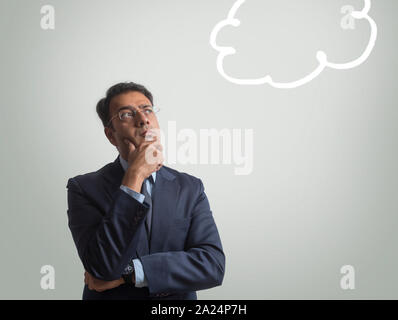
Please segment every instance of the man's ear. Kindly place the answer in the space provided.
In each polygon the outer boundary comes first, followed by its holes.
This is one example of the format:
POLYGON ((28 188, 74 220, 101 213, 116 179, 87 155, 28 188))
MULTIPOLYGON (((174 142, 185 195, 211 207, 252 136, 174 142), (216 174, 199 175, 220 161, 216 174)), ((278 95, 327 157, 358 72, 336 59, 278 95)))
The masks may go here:
POLYGON ((117 147, 117 145, 118 145, 114 135, 114 131, 110 128, 109 127, 105 127, 104 130, 104 132, 106 136, 110 142, 112 144, 117 147))

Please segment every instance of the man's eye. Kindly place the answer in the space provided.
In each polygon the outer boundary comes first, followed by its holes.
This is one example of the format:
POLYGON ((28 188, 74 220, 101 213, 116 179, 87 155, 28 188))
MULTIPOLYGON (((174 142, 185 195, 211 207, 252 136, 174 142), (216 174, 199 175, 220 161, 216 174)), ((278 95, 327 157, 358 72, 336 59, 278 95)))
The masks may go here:
POLYGON ((153 112, 152 108, 145 108, 144 111, 145 113, 149 114, 153 112))
POLYGON ((125 112, 121 114, 121 118, 124 119, 130 118, 133 117, 133 113, 131 112, 125 112))

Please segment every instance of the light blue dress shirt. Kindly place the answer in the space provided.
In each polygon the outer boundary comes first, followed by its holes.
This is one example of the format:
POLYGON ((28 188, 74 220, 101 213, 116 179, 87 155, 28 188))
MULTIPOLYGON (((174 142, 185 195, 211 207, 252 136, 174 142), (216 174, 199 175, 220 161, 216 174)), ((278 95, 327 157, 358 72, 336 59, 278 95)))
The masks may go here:
MULTIPOLYGON (((141 288, 147 286, 147 280, 145 276, 142 264, 139 259, 133 259, 134 268, 135 276, 135 287, 141 288)), ((145 198, 143 194, 137 192, 127 187, 128 186, 121 185, 120 188, 122 190, 141 203, 143 203, 145 198)), ((152 184, 149 179, 145 180, 147 190, 150 196, 152 196, 152 184)), ((119 156, 121 167, 126 171, 128 167, 128 162, 119 156)), ((156 172, 152 172, 153 181, 156 181, 156 172)))

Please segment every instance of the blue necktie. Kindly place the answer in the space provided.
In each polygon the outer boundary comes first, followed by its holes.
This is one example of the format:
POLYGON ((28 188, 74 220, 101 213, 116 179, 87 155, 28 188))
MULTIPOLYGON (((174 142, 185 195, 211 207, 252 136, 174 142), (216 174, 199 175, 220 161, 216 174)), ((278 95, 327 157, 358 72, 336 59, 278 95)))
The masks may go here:
MULTIPOLYGON (((145 227, 147 235, 147 237, 142 237, 141 240, 146 240, 149 242, 146 244, 141 244, 144 249, 147 245, 147 250, 149 250, 149 244, 151 227, 152 215, 152 199, 147 189, 146 183, 147 179, 152 185, 152 191, 153 193, 153 189, 154 183, 152 175, 150 177, 144 180, 141 190, 141 193, 145 196, 144 203, 146 203, 149 207, 145 222, 145 227)), ((124 270, 124 274, 128 274, 132 273, 134 268, 133 259, 131 259, 129 263, 124 270)))
POLYGON ((152 212, 152 199, 147 189, 147 181, 153 185, 152 183, 153 179, 152 174, 150 177, 145 180, 144 181, 142 188, 142 194, 145 196, 144 203, 146 203, 149 207, 145 222, 146 229, 148 238, 148 242, 150 240, 151 232, 152 212))

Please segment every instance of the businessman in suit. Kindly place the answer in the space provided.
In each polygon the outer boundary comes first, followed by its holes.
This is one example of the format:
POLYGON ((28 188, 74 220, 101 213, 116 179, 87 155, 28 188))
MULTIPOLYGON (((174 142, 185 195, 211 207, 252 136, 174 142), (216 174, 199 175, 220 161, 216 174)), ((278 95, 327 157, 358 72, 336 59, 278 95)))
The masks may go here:
POLYGON ((190 175, 176 171, 163 165, 162 149, 156 133, 159 128, 152 95, 144 86, 131 82, 116 84, 107 91, 106 96, 97 103, 97 112, 103 124, 106 137, 117 149, 119 154, 115 161, 106 165, 97 171, 74 177, 68 180, 68 216, 69 226, 80 258, 85 269, 83 299, 197 299, 196 291, 221 285, 224 277, 225 259, 219 234, 201 180, 190 175))

